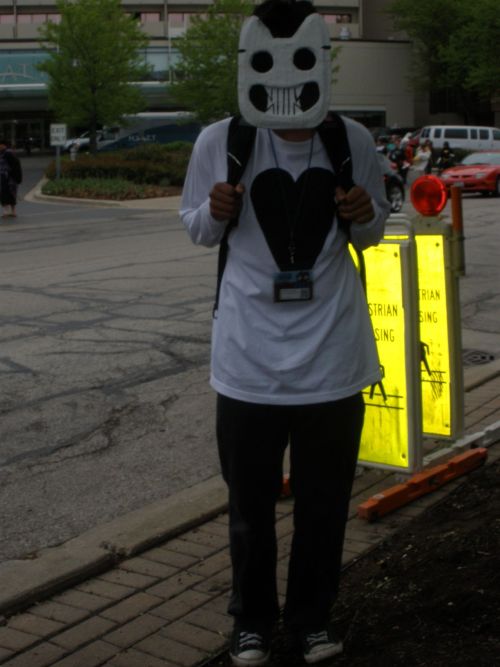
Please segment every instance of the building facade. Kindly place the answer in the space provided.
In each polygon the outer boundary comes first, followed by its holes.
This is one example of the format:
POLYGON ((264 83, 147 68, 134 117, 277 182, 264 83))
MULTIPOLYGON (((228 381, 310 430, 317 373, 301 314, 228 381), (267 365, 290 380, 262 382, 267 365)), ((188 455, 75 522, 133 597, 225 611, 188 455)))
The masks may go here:
MULTIPOLYGON (((332 108, 357 118, 368 126, 415 126, 416 101, 409 82, 411 44, 400 34, 395 33, 390 20, 383 10, 388 0, 323 0, 314 3, 329 27, 333 46, 340 46, 335 84, 332 89, 332 108)), ((60 20, 54 0, 0 0, 0 132, 21 147, 28 136, 43 147, 47 146, 50 123, 59 121, 48 107, 45 76, 35 66, 46 56, 39 46, 38 31, 43 22, 60 20)), ((204 12, 211 2, 200 0, 122 0, 123 9, 138 19, 150 42, 143 57, 153 66, 149 81, 138 82, 144 92, 149 110, 159 111, 173 108, 168 86, 178 54, 175 45, 176 39, 186 31, 193 16, 204 12)))

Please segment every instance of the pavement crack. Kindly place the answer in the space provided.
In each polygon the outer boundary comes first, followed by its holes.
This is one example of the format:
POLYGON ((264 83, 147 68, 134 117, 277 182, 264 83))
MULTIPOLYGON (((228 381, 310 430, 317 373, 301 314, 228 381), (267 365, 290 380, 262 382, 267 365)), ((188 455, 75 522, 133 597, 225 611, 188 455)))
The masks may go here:
POLYGON ((77 434, 53 446, 43 447, 18 454, 0 462, 0 467, 7 467, 18 464, 24 461, 28 461, 27 469, 33 471, 40 466, 44 467, 77 458, 82 458, 90 455, 94 455, 108 450, 117 444, 114 435, 121 424, 122 418, 130 414, 138 408, 134 403, 118 408, 113 408, 105 421, 87 430, 77 434), (77 447, 84 447, 97 435, 102 435, 104 439, 103 443, 88 447, 83 451, 77 451, 77 447))

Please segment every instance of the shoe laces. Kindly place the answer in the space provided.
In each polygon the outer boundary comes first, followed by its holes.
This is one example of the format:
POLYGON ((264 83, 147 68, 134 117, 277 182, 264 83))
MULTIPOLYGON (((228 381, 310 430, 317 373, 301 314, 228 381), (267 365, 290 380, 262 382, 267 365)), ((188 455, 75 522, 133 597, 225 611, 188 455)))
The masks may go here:
POLYGON ((307 634, 306 638, 308 643, 313 646, 319 644, 327 643, 330 641, 328 635, 327 631, 323 630, 323 631, 315 633, 311 633, 307 634))
POLYGON ((241 631, 239 637, 239 644, 241 648, 246 648, 254 646, 260 647, 263 641, 262 636, 258 633, 254 633, 245 631, 241 631))

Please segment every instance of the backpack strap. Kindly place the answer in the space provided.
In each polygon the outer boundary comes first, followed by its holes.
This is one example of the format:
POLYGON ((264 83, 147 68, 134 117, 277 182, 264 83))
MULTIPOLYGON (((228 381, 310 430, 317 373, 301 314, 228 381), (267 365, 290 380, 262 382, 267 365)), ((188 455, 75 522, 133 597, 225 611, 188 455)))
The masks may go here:
POLYGON ((352 165, 351 152, 347 134, 347 130, 344 121, 340 115, 334 112, 330 112, 325 120, 317 129, 335 173, 340 186, 347 191, 354 185, 352 178, 352 165))
MULTIPOLYGON (((340 115, 330 111, 325 121, 316 129, 322 141, 337 179, 337 184, 347 192, 355 185, 352 176, 352 163, 351 152, 345 124, 340 115)), ((337 216, 340 228, 350 237, 350 223, 337 216)))
MULTIPOLYGON (((251 154, 255 140, 256 132, 256 127, 249 125, 239 116, 234 116, 231 120, 228 128, 227 147, 227 182, 235 187, 239 183, 244 172, 251 154)), ((228 249, 228 238, 230 233, 238 225, 238 217, 228 222, 219 246, 216 295, 213 311, 214 318, 217 311, 219 299, 221 283, 227 259, 228 249)))
MULTIPOLYGON (((352 174, 352 163, 351 152, 347 134, 347 130, 344 121, 340 115, 330 111, 325 120, 317 129, 335 173, 337 177, 337 184, 347 192, 355 185, 352 174)), ((366 270, 362 251, 354 248, 358 261, 358 268, 363 286, 366 294, 366 270)), ((339 227, 345 232, 350 241, 350 222, 343 219, 337 215, 339 227)))

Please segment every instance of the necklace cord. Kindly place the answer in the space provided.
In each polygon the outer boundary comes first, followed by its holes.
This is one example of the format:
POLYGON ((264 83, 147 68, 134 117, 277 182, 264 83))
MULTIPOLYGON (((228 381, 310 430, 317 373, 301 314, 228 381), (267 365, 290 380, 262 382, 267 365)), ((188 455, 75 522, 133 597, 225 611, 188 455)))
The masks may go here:
MULTIPOLYGON (((300 193, 296 211, 294 216, 290 215, 288 207, 288 202, 284 188, 283 177, 279 174, 280 189, 289 229, 289 243, 288 248, 290 263, 293 266, 295 262, 295 230, 299 219, 302 206, 307 188, 309 178, 313 152, 314 142, 314 133, 311 139, 307 168, 304 180, 300 193)), ((280 172, 280 167, 274 142, 271 130, 267 130, 276 167, 280 172)))

